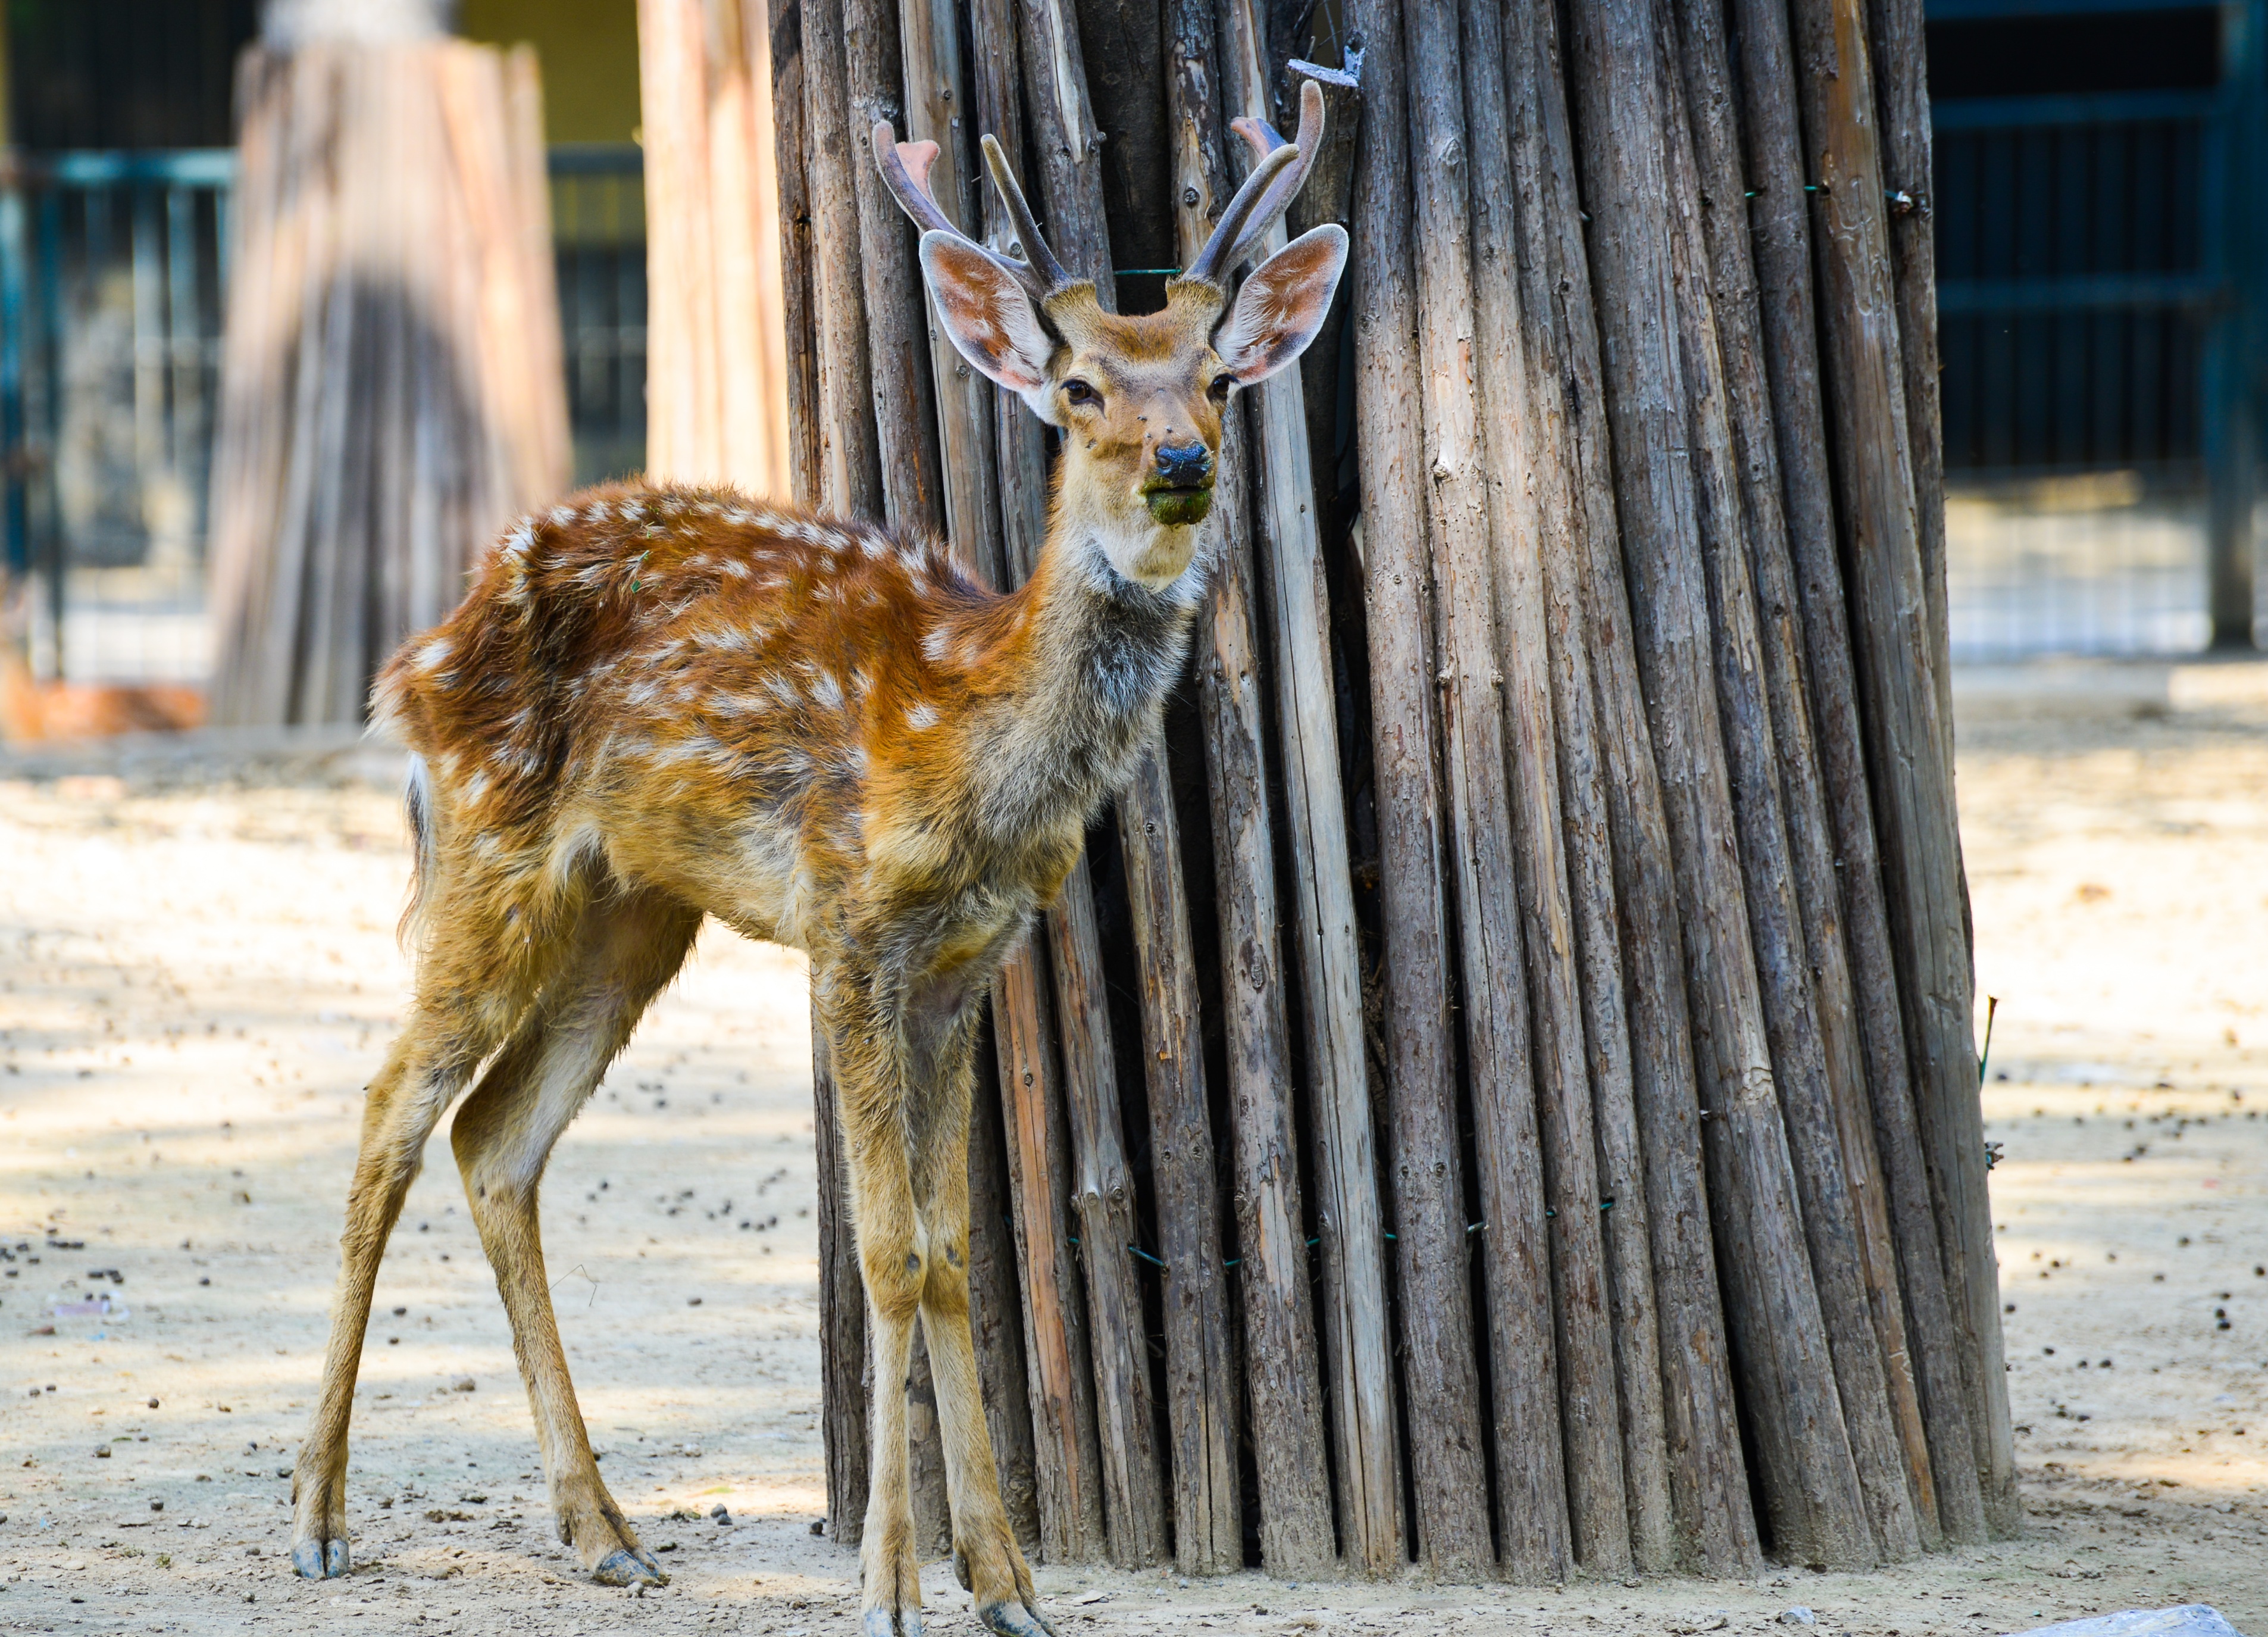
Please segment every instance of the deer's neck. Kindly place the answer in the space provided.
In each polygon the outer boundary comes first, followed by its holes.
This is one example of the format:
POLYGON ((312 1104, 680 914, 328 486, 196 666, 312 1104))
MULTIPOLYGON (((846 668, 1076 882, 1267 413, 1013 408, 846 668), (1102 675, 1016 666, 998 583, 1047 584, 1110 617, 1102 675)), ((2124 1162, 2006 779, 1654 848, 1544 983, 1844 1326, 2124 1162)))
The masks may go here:
POLYGON ((1099 542, 1059 520, 1033 578, 1016 594, 1013 632, 1001 646, 1001 690, 985 737, 980 803, 990 824, 1007 833, 1084 826, 1100 803, 1125 785, 1144 743, 1157 732, 1163 699, 1180 674, 1196 609, 1206 588, 1206 556, 1201 549, 1180 576, 1160 587, 1147 587, 1116 572, 1099 542))

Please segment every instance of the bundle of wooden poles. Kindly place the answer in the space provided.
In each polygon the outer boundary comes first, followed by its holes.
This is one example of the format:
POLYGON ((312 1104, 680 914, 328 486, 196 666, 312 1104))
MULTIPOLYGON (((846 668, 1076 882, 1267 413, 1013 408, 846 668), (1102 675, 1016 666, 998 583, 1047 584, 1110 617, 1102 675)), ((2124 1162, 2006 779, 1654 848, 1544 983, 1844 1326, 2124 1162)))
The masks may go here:
MULTIPOLYGON (((1164 735, 991 999, 992 1057, 972 1139, 976 1338, 1012 1513, 1047 1560, 1307 1575, 1424 1568, 1447 1578, 1753 1573, 1766 1560, 1856 1568, 2017 1528, 1950 752, 1921 0, 1349 0, 1322 15, 1251 0, 774 0, 770 19, 794 490, 812 504, 939 533, 996 585, 1028 574, 1044 527, 1049 435, 955 357, 927 317, 910 228, 870 161, 873 122, 940 144, 938 195, 967 231, 1005 245, 1011 230, 979 180, 976 137, 996 132, 1019 163, 1057 253, 1126 311, 1156 305, 1249 162, 1226 121, 1257 111, 1287 129, 1303 77, 1324 85, 1331 133, 1291 225, 1344 219, 1354 247, 1341 314, 1300 367, 1242 398, 1225 440, 1210 599, 1164 735)), ((865 1322, 821 1051, 819 1098, 829 1534, 855 1542, 866 1499, 865 1322)), ((946 1549, 943 1475, 924 1366, 909 1390, 924 1545, 946 1549)))
POLYGON ((359 723, 374 670, 405 636, 438 623, 459 601, 477 554, 518 512, 556 496, 569 484, 571 454, 543 153, 541 85, 532 48, 500 51, 446 38, 437 5, 393 7, 380 27, 350 3, 269 6, 264 34, 238 63, 239 157, 212 483, 213 721, 233 727, 359 723))

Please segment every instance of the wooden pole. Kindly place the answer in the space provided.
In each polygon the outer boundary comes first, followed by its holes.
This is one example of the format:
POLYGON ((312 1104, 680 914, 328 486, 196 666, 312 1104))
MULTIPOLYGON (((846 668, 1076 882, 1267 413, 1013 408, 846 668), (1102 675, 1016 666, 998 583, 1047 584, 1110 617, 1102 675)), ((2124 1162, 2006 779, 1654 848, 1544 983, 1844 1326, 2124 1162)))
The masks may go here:
POLYGON ((828 1502, 827 1529, 836 1544, 855 1552, 862 1541, 870 1478, 865 1305, 849 1206, 849 1182, 827 1033, 814 1004, 813 1016, 815 1161, 819 1186, 817 1222, 821 1353, 821 1396, 828 1502))
MULTIPOLYGON (((1222 963, 1221 999, 1235 1149, 1231 1191, 1236 1213, 1249 1439, 1256 1471, 1262 1561, 1275 1576, 1308 1579, 1336 1560, 1301 1191, 1273 853, 1274 823, 1265 756, 1262 663, 1253 640, 1254 587, 1244 417, 1227 416, 1215 484, 1213 574, 1197 665, 1207 758, 1222 963)), ((1210 0, 1172 0, 1167 13, 1167 94, 1177 261, 1186 266, 1210 235, 1212 219, 1232 193, 1221 120, 1213 9, 1210 0)))
MULTIPOLYGON (((992 416, 1005 584, 1020 584, 1035 568, 1045 532, 1048 485, 1045 429, 1013 395, 991 390, 985 395, 992 416)), ((970 65, 978 131, 996 135, 1008 153, 1020 158, 1026 152, 1021 80, 1012 0, 970 0, 970 65)), ((1005 249, 1014 235, 997 194, 989 186, 978 190, 983 204, 982 225, 986 243, 1005 249)))
MULTIPOLYGON (((1086 1331, 1094 1372, 1087 1385, 1101 1481, 1093 1530, 1049 1554, 1057 1560, 1108 1557, 1124 1567, 1145 1566, 1164 1555, 1167 1541, 1164 1479, 1155 1441, 1141 1285, 1131 1256, 1090 1250, 1085 1257, 1086 1331)), ((1053 955, 1038 978, 1052 977, 1074 1161, 1070 1183, 1083 1250, 1134 1243, 1137 1201, 1124 1157, 1121 1108, 1090 882, 1083 857, 1044 919, 1053 955)), ((1019 400, 1001 392, 992 397, 1006 583, 1020 583, 1035 569, 1044 534, 1048 471, 1041 427, 1019 400)), ((975 0, 969 17, 979 132, 997 135, 1011 155, 1023 151, 1023 114, 1016 38, 1009 0, 975 0)), ((1005 248, 1013 234, 995 193, 985 188, 987 241, 1005 248)))
POLYGON ((1781 1124, 1738 859, 1736 828, 1712 675, 1705 569, 1695 524, 1698 498, 1685 456, 1685 397, 1666 152, 1661 55, 1650 0, 1602 0, 1572 12, 1586 198, 1595 223, 1591 242, 1631 611, 1678 881, 1691 1005, 1706 1056, 1712 1179, 1730 1272, 1727 1306, 1748 1379, 1775 1546, 1783 1556, 1842 1567, 1870 1567, 1877 1554, 1843 1419, 1781 1124))
MULTIPOLYGON (((921 300, 939 415, 938 444, 946 527, 955 553, 992 585, 1004 585, 998 478, 995 461, 997 388, 957 354, 937 321, 925 291, 921 300)), ((941 151, 930 175, 933 192, 951 219, 982 237, 983 177, 976 150, 979 136, 967 114, 971 100, 956 9, 950 0, 899 0, 907 140, 936 142, 941 151)), ((900 223, 901 239, 911 233, 910 225, 900 223)))
POLYGON ((1241 1400, 1219 1226, 1218 1193, 1199 1025, 1200 1008, 1175 816, 1163 743, 1153 743, 1138 763, 1134 784, 1119 803, 1119 826, 1138 953, 1151 1132, 1152 1179, 1164 1299, 1167 1402, 1175 1561, 1182 1574, 1223 1574, 1242 1567, 1241 1489, 1237 1467, 1241 1400))
POLYGON ((1175 225, 1160 166, 1167 149, 1169 80, 1165 58, 1169 25, 1164 0, 1070 0, 1081 46, 1088 103, 1101 139, 1099 175, 1117 266, 1148 268, 1163 267, 1174 257, 1175 225))
MULTIPOLYGON (((1362 497, 1362 563, 1367 613, 1385 999, 1385 1069, 1390 1087, 1435 1096, 1454 1073, 1432 675, 1433 609, 1418 418, 1417 320, 1400 0, 1350 0, 1346 24, 1369 43, 1365 65, 1367 130, 1359 150, 1351 227, 1352 321, 1362 497)), ((1368 1112, 1319 1100, 1314 1110, 1325 1272, 1323 1330, 1329 1354, 1342 1530, 1350 1564, 1373 1576, 1398 1570, 1404 1553, 1392 1362, 1386 1339, 1383 1240, 1359 1230, 1378 1220, 1378 1186, 1368 1112)), ((1556 1578, 1565 1571, 1565 1499, 1555 1439, 1519 1447, 1535 1460, 1505 1471, 1507 1493, 1517 1473, 1543 1504, 1517 1509, 1506 1500, 1506 1565, 1523 1579, 1556 1578)), ((1554 1426, 1550 1376, 1509 1377, 1528 1390, 1523 1430, 1554 1426)), ((1498 1393, 1499 1427, 1509 1411, 1498 1393)))
POLYGON ((1893 281, 1897 300, 1903 381, 1906 401, 1931 650, 1948 758, 1951 757, 1954 721, 1951 690, 1940 351, 1933 230, 1933 140, 1926 71, 1926 18, 1920 0, 1867 0, 1867 24, 1879 111, 1880 157, 1884 180, 1893 281))
POLYGON ((843 0, 804 0, 802 14, 806 158, 815 255, 813 269, 814 299, 817 313, 821 504, 837 515, 872 518, 881 513, 883 490, 868 374, 864 287, 859 274, 859 212, 851 172, 854 159, 867 151, 854 144, 844 53, 843 0))
MULTIPOLYGON (((1881 1555, 1902 1561, 1922 1550, 1904 1451, 1885 1381, 1884 1356, 1872 1321, 1858 1216, 1843 1149, 1819 1005, 1797 909, 1781 777, 1750 564, 1758 534, 1779 527, 1776 475, 1742 468, 1732 413, 1737 401, 1721 347, 1701 212, 1705 195, 1675 65, 1675 25, 1665 5, 1656 11, 1665 59, 1673 262, 1680 297, 1680 343, 1687 375, 1702 556, 1709 583, 1719 704, 1746 884, 1749 927, 1776 1084, 1845 1424, 1881 1555)), ((1757 427, 1749 445, 1768 450, 1769 427, 1757 427)))
POLYGON ((902 124, 897 11, 889 0, 843 0, 850 163, 858 220, 857 260, 863 284, 871 402, 866 410, 875 427, 886 518, 894 526, 939 531, 946 526, 932 388, 929 372, 926 313, 912 229, 873 164, 871 132, 878 120, 902 124))
POLYGON ((970 1321, 984 1397, 987 1424, 998 1470, 1003 1501, 1020 1545, 1034 1552, 1041 1547, 1035 1435, 1023 1339, 1020 1280, 1014 1234, 1014 1203, 1006 1165, 1004 1107, 1012 1105, 1006 1084, 993 1078, 1000 1058, 996 1036, 992 1065, 978 1060, 970 1118, 970 1321))
POLYGON ((1712 6, 1680 7, 1677 18, 1717 316, 1738 468, 1749 527, 1750 567, 1760 611, 1756 624, 1779 771, 1793 900, 1801 921, 1803 961, 1811 977, 1819 1032, 1855 1229, 1859 1272, 1870 1312, 1920 1547, 1936 1549, 1942 1542, 1935 1483, 1906 1331, 1883 1179, 1872 1124, 1830 826, 1811 714, 1770 393, 1764 373, 1759 302, 1745 212, 1728 204, 1747 191, 1721 11, 1712 6))
POLYGON ((1845 594, 1837 548, 1812 294, 1812 249, 1786 9, 1765 0, 1740 0, 1739 31, 1749 170, 1756 194, 1751 213, 1765 365, 1771 380, 1789 538, 1821 767, 1842 889, 1855 1001, 1918 1379, 1942 1530, 1955 1545, 1972 1544, 1985 1537, 1957 1335, 1948 1301, 1940 1242, 1916 1121, 1856 699, 1845 594))
MULTIPOLYGON (((1626 1156, 1635 1120, 1659 1316, 1663 1406, 1672 1457, 1672 1499, 1683 1563, 1706 1574, 1752 1574, 1762 1560, 1739 1435, 1708 1208, 1700 1170, 1701 1128, 1669 838, 1631 631, 1616 520, 1601 358, 1553 9, 1548 0, 1507 7, 1506 51, 1515 172, 1521 178, 1523 288, 1530 293, 1532 358, 1565 417, 1538 414, 1541 427, 1564 427, 1571 538, 1562 551, 1545 531, 1557 667, 1583 675, 1596 704, 1599 762, 1630 1006, 1631 1110, 1626 1117, 1607 1101, 1616 1081, 1603 1080, 1600 1121, 1603 1169, 1609 1177, 1630 1176, 1627 1157, 1608 1158, 1609 1140, 1626 1156), (1586 652, 1569 653, 1576 632, 1590 633, 1586 652)), ((1579 771, 1571 708, 1562 712, 1563 768, 1579 771)), ((1569 796, 1571 821, 1597 807, 1569 796)), ((1587 996, 1603 993, 1606 979, 1587 975, 1587 996)))
POLYGON ((821 468, 817 318, 813 272, 816 261, 805 151, 806 144, 801 0, 775 0, 770 21, 770 54, 782 278, 783 367, 787 421, 782 443, 787 457, 787 490, 798 505, 816 505, 821 468))
MULTIPOLYGON (((1507 781, 1496 642, 1489 488, 1468 326, 1474 310, 1458 21, 1449 0, 1413 0, 1403 13, 1416 237, 1425 251, 1417 258, 1418 366, 1428 464, 1433 577, 1440 598, 1435 651, 1459 922, 1462 931, 1462 989, 1476 1146, 1491 1250, 1488 1289, 1492 1324, 1548 1353, 1557 1322, 1558 1405, 1576 1558, 1602 1574, 1627 1573, 1630 1555, 1611 1350, 1604 1331, 1603 1268, 1560 1265, 1538 1132, 1535 1046, 1522 975, 1529 968, 1521 918, 1513 795, 1507 781)), ((1583 1208, 1595 1243, 1595 1199, 1583 1208)), ((1562 1067, 1557 1059, 1543 1066, 1547 1079, 1562 1067)))
MULTIPOLYGON (((1367 1068, 1361 1023, 1362 983, 1329 642, 1329 623, 1301 377, 1288 371, 1261 384, 1250 395, 1248 415, 1254 454, 1256 536, 1273 617, 1273 666, 1292 888, 1292 918, 1307 1029, 1307 1066, 1318 1102, 1330 1108, 1315 1124, 1323 1176, 1327 1242, 1337 1235, 1342 1268, 1382 1265, 1385 1225, 1378 1200, 1367 1068)), ((1350 1555, 1371 1572, 1387 1560, 1388 1539, 1369 1487, 1372 1471, 1395 1471, 1383 1294, 1359 1294, 1344 1309, 1354 1419, 1342 1431, 1366 1441, 1359 1457, 1342 1453, 1343 1520, 1351 1520, 1350 1555), (1350 1459, 1365 1468, 1359 1487, 1344 1487, 1350 1459)), ((1225 97, 1255 112, 1270 107, 1267 51, 1261 18, 1248 0, 1238 0, 1221 13, 1225 97)), ((1286 240, 1280 223, 1264 235, 1258 251, 1270 254, 1286 240)), ((1445 1221, 1461 1230, 1462 1206, 1452 1190, 1445 1221)))
POLYGON ((1165 1474, 1157 1444, 1143 1290, 1132 1250, 1139 1237, 1137 1191, 1125 1157, 1122 1110, 1091 881, 1084 854, 1071 869, 1050 917, 1056 986, 1075 1162, 1072 1199, 1083 1253, 1094 1368, 1103 1507, 1110 1560, 1123 1567, 1143 1567, 1165 1557, 1169 1537, 1165 1474))
POLYGON ((1675 1566, 1657 1324, 1637 1151, 1603 807, 1597 809, 1596 853, 1578 856, 1583 833, 1569 827, 1562 801, 1562 742, 1586 757, 1595 755, 1587 689, 1580 699, 1583 719, 1557 722, 1544 564, 1547 497, 1558 484, 1557 429, 1542 426, 1525 336, 1501 14, 1491 7, 1462 7, 1465 111, 1472 187, 1475 351, 1491 480, 1488 485, 1498 615, 1497 652, 1521 865, 1521 887, 1532 1014, 1536 1021, 1538 1102, 1543 1132, 1560 1329, 1563 1393, 1577 1395, 1572 1359, 1613 1376, 1614 1393, 1590 1413, 1617 1406, 1619 1419, 1588 1434, 1620 1438, 1627 1530, 1634 1567, 1660 1574, 1675 1566), (1601 1177, 1601 1161, 1614 1152, 1628 1157, 1629 1215, 1616 1223, 1622 1196, 1601 1177), (1619 1145, 1594 1112, 1594 1080, 1600 1107, 1631 1111, 1619 1145), (1593 921, 1579 939, 1573 890, 1587 884, 1602 896, 1586 907, 1593 921))
POLYGON ((1104 1523, 1094 1383, 1078 1272, 1070 1251, 1071 1144, 1057 1063, 1049 1047, 1056 1036, 1041 932, 1035 928, 1023 957, 1005 965, 995 988, 996 1043, 1000 1054, 1008 1169, 1014 1210, 1017 1261, 1023 1272, 1024 1342, 1035 1436, 1035 1472, 1042 1551, 1050 1563, 1093 1561, 1104 1554, 1104 1523))
POLYGON ((1870 71, 1858 0, 1800 0, 1793 11, 1804 121, 1821 208, 1817 249, 1828 392, 1876 815, 1919 1116, 1957 1320, 1963 1327, 1975 1451, 1987 1520, 1997 1534, 2020 1528, 2000 1332, 1998 1277, 1986 1187, 1966 925, 1948 726, 1934 673, 1903 379, 1870 71))

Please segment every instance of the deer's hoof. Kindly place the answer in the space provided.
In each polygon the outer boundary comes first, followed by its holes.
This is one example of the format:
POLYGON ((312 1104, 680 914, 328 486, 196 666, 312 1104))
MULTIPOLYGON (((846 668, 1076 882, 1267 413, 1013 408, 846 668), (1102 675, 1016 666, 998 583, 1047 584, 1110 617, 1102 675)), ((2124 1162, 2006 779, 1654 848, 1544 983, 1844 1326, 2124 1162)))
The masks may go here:
POLYGON ((1017 1599, 1005 1599, 1001 1602, 978 1608, 976 1611, 982 1625, 1002 1637, 1056 1637, 1053 1626, 1034 1609, 1017 1599))
POLYGON ((909 1604, 895 1610, 880 1607, 868 1609, 865 1613, 862 1623, 863 1637, 921 1637, 922 1628, 920 1611, 917 1605, 909 1604))
POLYGON ((604 1558, 592 1572, 596 1584, 623 1587, 639 1584, 663 1586, 668 1584, 668 1577, 651 1555, 643 1549, 618 1548, 604 1558))
POLYGON ((350 1552, 348 1542, 343 1538, 332 1538, 328 1542, 307 1537, 293 1543, 291 1553, 292 1567, 299 1576, 312 1580, 344 1577, 350 1570, 350 1552))

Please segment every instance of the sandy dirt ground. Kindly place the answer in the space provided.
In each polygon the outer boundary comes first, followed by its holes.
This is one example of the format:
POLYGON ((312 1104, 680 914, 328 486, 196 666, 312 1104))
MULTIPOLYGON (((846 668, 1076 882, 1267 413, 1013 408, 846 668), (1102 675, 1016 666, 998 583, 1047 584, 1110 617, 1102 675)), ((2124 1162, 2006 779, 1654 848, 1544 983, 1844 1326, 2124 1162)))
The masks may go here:
MULTIPOLYGON (((854 1629, 856 1563, 813 1529, 824 1506, 816 1402, 814 1192, 803 971, 797 958, 711 933, 556 1155, 544 1204, 554 1295, 604 1474, 674 1579, 645 1596, 592 1586, 553 1536, 506 1326, 439 1136, 384 1267, 357 1398, 350 1500, 357 1567, 343 1582, 298 1582, 287 1571, 289 1470, 314 1390, 361 1087, 401 1010, 406 972, 394 940, 407 861, 394 800, 372 787, 147 789, 85 775, 0 784, 0 1632, 750 1632, 813 1637, 854 1629)), ((2183 711, 2154 719, 1964 723, 1961 777, 1982 990, 2000 999, 1987 1100, 2014 1398, 2029 1528, 2023 1539, 1854 1577, 1782 1571, 1739 1585, 1670 1580, 1532 1589, 1283 1582, 1256 1573, 1209 1582, 1042 1566, 1038 1584, 1063 1633, 1602 1630, 1661 1634, 1759 1628, 1800 1604, 1827 1630, 1904 1636, 2007 1631, 2117 1608, 2210 1600, 2255 1637, 2268 1637, 2268 720, 2183 711)), ((966 1598, 940 1564, 924 1576, 933 1628, 975 1631, 966 1598)))

